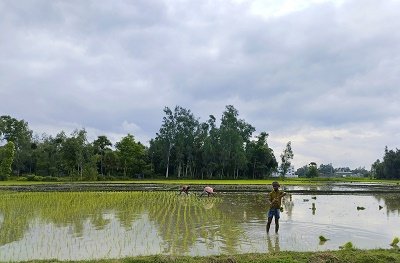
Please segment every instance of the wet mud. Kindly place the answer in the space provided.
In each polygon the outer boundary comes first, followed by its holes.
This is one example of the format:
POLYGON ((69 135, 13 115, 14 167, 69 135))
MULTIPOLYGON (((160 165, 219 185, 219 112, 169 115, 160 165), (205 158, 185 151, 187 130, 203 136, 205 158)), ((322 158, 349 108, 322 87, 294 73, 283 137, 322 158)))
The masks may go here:
MULTIPOLYGON (((116 183, 54 183, 44 184, 22 185, 12 185, 0 186, 0 191, 33 192, 83 192, 88 191, 92 192, 101 191, 117 192, 122 191, 175 191, 179 192, 181 186, 177 184, 152 184, 130 183, 116 183)), ((400 193, 400 186, 395 184, 376 184, 354 183, 335 183, 319 186, 304 186, 288 185, 281 188, 287 193, 302 194, 347 194, 351 193, 355 194, 372 193, 400 193)), ((231 185, 215 184, 213 186, 216 192, 246 192, 251 193, 268 192, 272 190, 271 185, 231 185)), ((201 192, 205 185, 191 185, 191 192, 201 192)))

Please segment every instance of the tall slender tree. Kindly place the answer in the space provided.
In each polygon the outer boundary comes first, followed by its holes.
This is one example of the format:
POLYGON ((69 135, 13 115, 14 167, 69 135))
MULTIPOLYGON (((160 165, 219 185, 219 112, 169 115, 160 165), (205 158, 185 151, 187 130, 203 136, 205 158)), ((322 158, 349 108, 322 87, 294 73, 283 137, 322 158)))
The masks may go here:
POLYGON ((230 173, 233 178, 238 178, 240 170, 245 168, 247 162, 245 156, 245 143, 249 142, 251 136, 255 129, 254 127, 247 123, 243 120, 239 120, 238 117, 239 113, 232 105, 228 105, 223 113, 221 120, 220 131, 220 141, 223 146, 221 150, 221 164, 222 168, 221 175, 221 179, 226 171, 228 177, 230 173))
POLYGON ((103 136, 98 136, 98 138, 93 142, 94 152, 95 154, 99 156, 99 166, 100 174, 103 175, 104 175, 104 160, 105 152, 111 148, 108 148, 112 146, 112 145, 111 141, 106 137, 108 136, 101 135, 103 136))
MULTIPOLYGON (((221 147, 220 142, 220 130, 216 126, 216 118, 211 114, 207 122, 204 126, 206 134, 204 141, 202 159, 203 160, 202 167, 204 167, 207 178, 213 178, 215 174, 219 168, 221 147)), ((202 174, 202 180, 203 178, 203 172, 202 174)))
POLYGON ((281 176, 284 177, 285 177, 286 174, 291 165, 291 160, 292 160, 294 156, 291 146, 291 141, 289 141, 286 145, 286 147, 280 157, 281 157, 281 172, 282 172, 281 176))
POLYGON ((163 156, 165 156, 166 160, 166 164, 165 177, 168 178, 169 176, 170 161, 171 155, 171 151, 175 143, 176 135, 176 124, 175 119, 173 113, 171 109, 167 107, 164 108, 164 113, 167 115, 163 117, 163 122, 159 132, 156 137, 159 137, 158 143, 159 142, 164 145, 165 152, 164 152, 163 156))

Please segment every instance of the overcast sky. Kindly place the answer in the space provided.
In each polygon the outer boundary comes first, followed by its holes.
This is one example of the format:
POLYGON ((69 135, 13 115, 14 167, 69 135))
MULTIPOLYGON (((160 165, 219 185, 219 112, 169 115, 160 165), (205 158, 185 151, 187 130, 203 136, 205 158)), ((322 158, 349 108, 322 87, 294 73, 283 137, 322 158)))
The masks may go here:
POLYGON ((206 121, 211 113, 220 119, 226 105, 233 105, 239 112, 239 117, 255 127, 256 135, 263 131, 269 133, 269 143, 278 159, 288 141, 292 142, 295 169, 312 161, 337 167, 364 167, 369 170, 374 161, 383 157, 385 145, 392 149, 400 148, 400 35, 400 0, 248 0, 216 0, 206 1, 164 0, 102 1, 70 0, 66 1, 0 0, 0 114, 26 120, 34 133, 55 135, 63 130, 69 134, 75 129, 85 128, 91 141, 99 135, 107 135, 114 143, 129 133, 146 145, 161 127, 164 106, 172 108, 178 105, 190 110, 202 121, 206 121))

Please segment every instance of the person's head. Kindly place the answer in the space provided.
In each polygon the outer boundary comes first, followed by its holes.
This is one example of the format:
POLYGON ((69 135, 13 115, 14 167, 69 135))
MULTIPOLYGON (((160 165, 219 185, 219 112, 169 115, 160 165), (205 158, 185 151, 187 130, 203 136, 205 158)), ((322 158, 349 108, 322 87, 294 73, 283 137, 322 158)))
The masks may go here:
POLYGON ((279 189, 280 185, 278 182, 274 181, 272 184, 273 189, 276 191, 279 189))

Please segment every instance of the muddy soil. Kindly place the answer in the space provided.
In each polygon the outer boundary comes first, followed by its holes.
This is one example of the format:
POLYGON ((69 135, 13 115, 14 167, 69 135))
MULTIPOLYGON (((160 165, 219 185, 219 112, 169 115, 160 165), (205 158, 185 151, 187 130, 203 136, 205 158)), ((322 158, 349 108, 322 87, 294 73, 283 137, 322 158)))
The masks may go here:
MULTIPOLYGON (((0 191, 34 192, 81 192, 88 191, 92 192, 96 191, 109 191, 113 192, 124 191, 175 191, 179 193, 180 185, 162 184, 149 184, 127 183, 111 183, 59 183, 28 185, 14 185, 0 186, 0 191)), ((306 186, 302 187, 285 186, 282 190, 289 193, 320 194, 347 194, 352 193, 356 194, 369 193, 400 193, 400 185, 370 184, 360 184, 354 183, 352 184, 342 184, 342 188, 333 190, 320 187, 311 188, 306 186)), ((268 192, 272 190, 271 185, 214 185, 215 192, 268 192)), ((201 192, 206 185, 192 185, 190 191, 191 192, 201 192)), ((341 184, 336 184, 336 186, 340 186, 341 184)))

